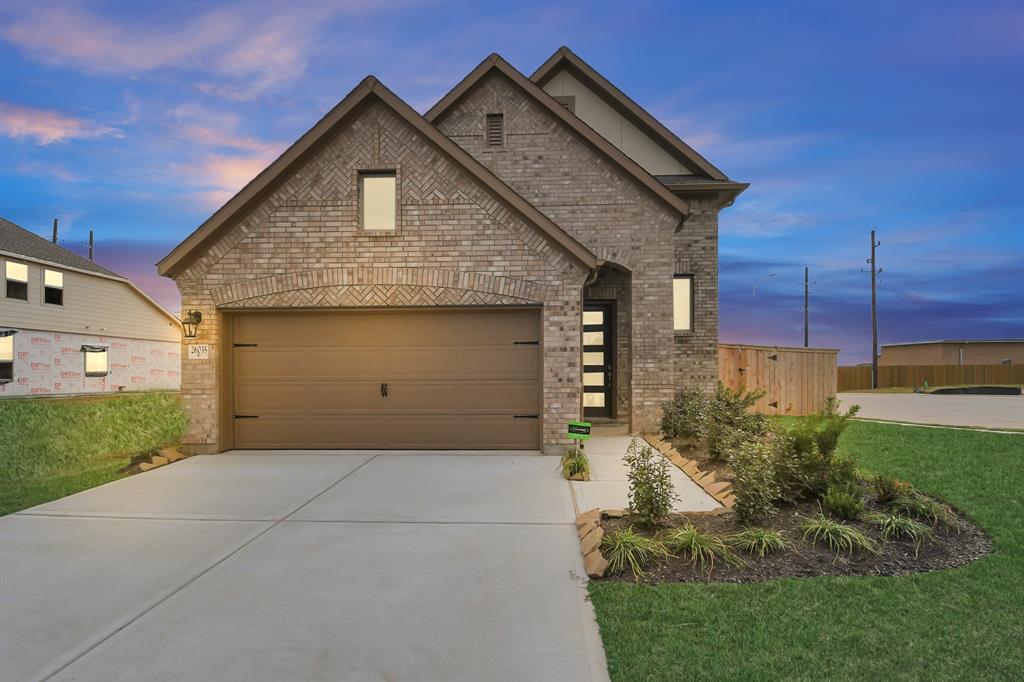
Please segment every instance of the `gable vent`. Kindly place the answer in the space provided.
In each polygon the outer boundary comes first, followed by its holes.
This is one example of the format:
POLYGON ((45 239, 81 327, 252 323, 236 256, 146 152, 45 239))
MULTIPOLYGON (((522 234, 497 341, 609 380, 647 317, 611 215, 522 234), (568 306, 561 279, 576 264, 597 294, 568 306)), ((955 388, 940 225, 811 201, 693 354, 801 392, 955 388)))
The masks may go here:
POLYGON ((486 119, 486 134, 487 146, 495 147, 496 146, 502 146, 503 142, 503 114, 487 114, 486 119))
POLYGON ((553 96, 556 101, 570 112, 574 113, 575 109, 575 96, 570 95, 566 96, 553 96))

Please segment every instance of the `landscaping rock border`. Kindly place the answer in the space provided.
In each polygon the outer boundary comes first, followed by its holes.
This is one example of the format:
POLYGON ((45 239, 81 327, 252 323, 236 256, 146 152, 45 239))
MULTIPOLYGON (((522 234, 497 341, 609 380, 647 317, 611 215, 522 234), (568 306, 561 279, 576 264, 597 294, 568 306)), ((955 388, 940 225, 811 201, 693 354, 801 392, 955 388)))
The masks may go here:
POLYGON ((576 522, 576 527, 581 547, 581 552, 584 558, 584 565, 588 576, 592 578, 599 578, 604 576, 609 563, 600 551, 600 545, 604 535, 604 531, 601 525, 602 519, 601 509, 595 508, 577 515, 576 522))
POLYGON ((717 481, 715 472, 702 472, 695 461, 685 458, 675 449, 670 440, 660 433, 655 435, 645 435, 644 437, 647 442, 673 464, 689 477, 717 501, 725 507, 731 509, 735 503, 735 497, 732 493, 731 483, 726 481, 717 481))
POLYGON ((176 448, 165 448, 160 450, 158 454, 150 457, 148 461, 142 461, 137 463, 139 470, 145 472, 177 461, 188 457, 176 448))

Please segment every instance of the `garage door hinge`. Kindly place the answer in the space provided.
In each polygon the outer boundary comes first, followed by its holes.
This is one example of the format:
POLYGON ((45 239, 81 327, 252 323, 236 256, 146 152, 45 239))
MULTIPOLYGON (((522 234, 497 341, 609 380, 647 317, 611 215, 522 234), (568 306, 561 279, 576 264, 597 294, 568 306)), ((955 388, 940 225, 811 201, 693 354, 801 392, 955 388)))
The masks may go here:
POLYGON ((256 415, 236 415, 238 414, 234 415, 233 416, 234 419, 256 419, 259 417, 256 415))
POLYGON ((234 342, 233 347, 237 348, 242 347, 257 347, 258 345, 259 344, 251 343, 235 343, 234 342))
POLYGON ((534 340, 536 341, 516 341, 515 340, 514 345, 539 345, 539 341, 534 340))
POLYGON ((514 420, 515 419, 538 419, 540 415, 534 414, 532 415, 513 415, 514 420))

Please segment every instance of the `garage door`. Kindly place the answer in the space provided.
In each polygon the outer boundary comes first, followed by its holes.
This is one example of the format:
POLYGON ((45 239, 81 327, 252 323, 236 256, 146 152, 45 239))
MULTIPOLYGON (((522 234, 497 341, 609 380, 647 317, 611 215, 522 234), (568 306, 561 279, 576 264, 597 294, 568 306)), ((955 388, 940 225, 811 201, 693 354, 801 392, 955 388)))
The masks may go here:
POLYGON ((537 449, 540 443, 541 381, 540 315, 538 309, 500 309, 384 310, 380 311, 235 313, 231 316, 233 425, 235 448, 310 448, 537 449))

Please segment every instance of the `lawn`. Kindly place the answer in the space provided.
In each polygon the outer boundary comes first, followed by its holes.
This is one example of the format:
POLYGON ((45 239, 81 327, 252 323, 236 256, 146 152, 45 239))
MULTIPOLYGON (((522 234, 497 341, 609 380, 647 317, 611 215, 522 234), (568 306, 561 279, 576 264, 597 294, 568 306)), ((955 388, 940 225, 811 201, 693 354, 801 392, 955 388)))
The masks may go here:
POLYGON ((962 568, 895 578, 876 577, 789 579, 757 584, 674 584, 643 586, 619 582, 590 582, 591 589, 613 681, 796 679, 872 679, 937 680, 1018 679, 1024 664, 1024 499, 1024 436, 976 431, 927 428, 856 422, 845 432, 839 448, 869 470, 901 477, 957 506, 994 537, 994 553, 962 568))
POLYGON ((68 399, 13 399, 0 401, 0 515, 7 514, 120 478, 133 455, 150 452, 179 441, 185 425, 185 417, 178 394, 162 392, 68 399))

